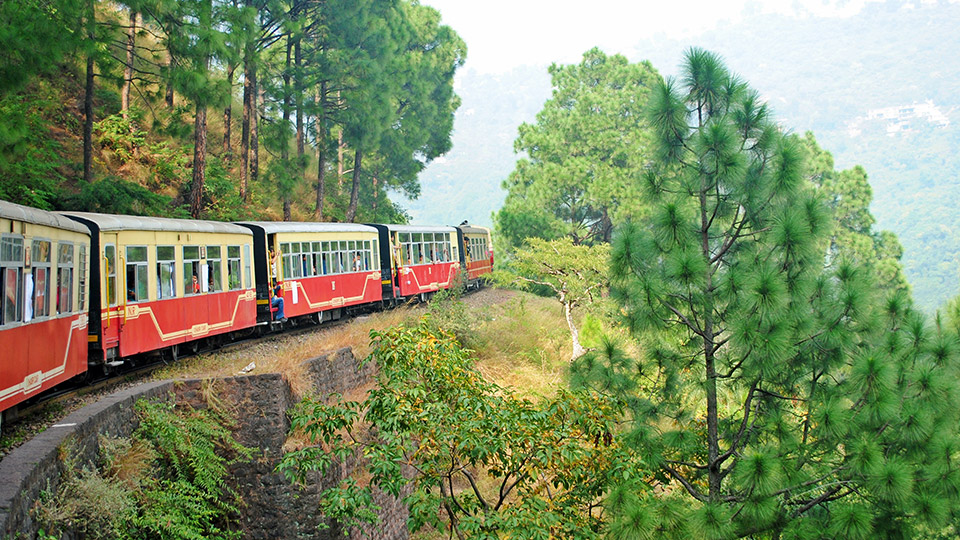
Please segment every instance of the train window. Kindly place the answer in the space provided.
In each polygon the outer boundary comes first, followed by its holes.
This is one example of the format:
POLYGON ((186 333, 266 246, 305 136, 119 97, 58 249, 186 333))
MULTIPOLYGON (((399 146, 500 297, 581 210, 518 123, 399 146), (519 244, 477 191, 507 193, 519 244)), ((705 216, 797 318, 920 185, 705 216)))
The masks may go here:
POLYGON ((244 280, 243 285, 247 287, 252 287, 251 268, 251 264, 250 245, 246 243, 243 247, 244 267, 244 280))
POLYGON ((0 291, 2 291, 2 309, 0 309, 0 325, 15 323, 21 320, 22 306, 22 286, 23 242, 22 238, 2 237, 0 241, 0 281, 0 291))
POLYGON ((364 251, 363 252, 364 270, 370 271, 371 267, 372 260, 371 259, 371 245, 370 241, 363 241, 363 247, 364 251))
POLYGON ((73 310, 74 248, 73 244, 62 242, 58 244, 57 253, 58 253, 57 262, 57 314, 71 313, 73 310))
POLYGON ((292 278, 296 276, 293 269, 295 266, 293 262, 292 248, 290 243, 282 243, 281 246, 282 270, 283 276, 292 278))
POLYGON ((407 265, 411 264, 409 246, 409 244, 405 243, 401 245, 401 260, 400 264, 407 265))
POLYGON ((303 271, 302 276, 307 277, 313 275, 312 256, 311 245, 308 241, 301 244, 301 263, 303 271))
POLYGON ((410 241, 410 237, 409 233, 399 233, 399 242, 404 243, 409 243, 410 241))
POLYGON ((380 269, 379 256, 378 246, 378 242, 376 239, 372 241, 373 266, 372 268, 379 270, 380 269))
POLYGON ((323 274, 322 267, 323 269, 322 260, 322 251, 320 242, 312 242, 312 253, 313 275, 318 276, 323 274))
POLYGON ((176 296, 175 265, 175 246, 157 246, 157 274, 158 278, 157 285, 158 299, 172 298, 176 296))
POLYGON ((227 274, 228 290, 237 290, 241 288, 240 259, 240 246, 227 246, 227 274))
POLYGON ((222 275, 222 255, 220 246, 207 246, 208 286, 209 292, 218 292, 223 290, 222 275))
POLYGON ((117 306, 117 281, 116 248, 114 245, 106 245, 104 249, 104 255, 106 283, 107 302, 108 306, 117 306))
POLYGON ((27 323, 33 317, 47 317, 50 313, 50 282, 51 242, 42 240, 33 240, 32 245, 32 256, 33 272, 25 276, 25 285, 28 307, 24 319, 27 323), (29 309, 32 305, 32 315, 29 309))
MULTIPOLYGON (((418 241, 412 244, 412 250, 413 264, 415 265, 424 263, 423 251, 422 250, 423 244, 418 241)), ((413 235, 417 237, 421 235, 413 235)))
POLYGON ((79 276, 78 295, 78 310, 82 312, 86 310, 86 295, 87 275, 86 271, 87 267, 86 263, 87 263, 86 245, 80 245, 79 250, 78 263, 77 267, 79 276))
POLYGON ((184 295, 200 294, 202 290, 201 283, 201 274, 200 251, 199 246, 182 246, 183 264, 184 295))
POLYGON ((126 246, 126 297, 128 302, 139 302, 148 300, 148 281, 147 248, 144 246, 126 246))

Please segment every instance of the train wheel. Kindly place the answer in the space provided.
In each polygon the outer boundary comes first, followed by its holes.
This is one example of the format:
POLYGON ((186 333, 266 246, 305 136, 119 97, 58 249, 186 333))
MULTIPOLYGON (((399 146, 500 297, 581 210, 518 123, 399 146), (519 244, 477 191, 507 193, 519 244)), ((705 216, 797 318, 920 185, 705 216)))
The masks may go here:
POLYGON ((176 344, 161 351, 161 360, 165 363, 173 363, 177 361, 179 353, 179 346, 180 345, 176 344))

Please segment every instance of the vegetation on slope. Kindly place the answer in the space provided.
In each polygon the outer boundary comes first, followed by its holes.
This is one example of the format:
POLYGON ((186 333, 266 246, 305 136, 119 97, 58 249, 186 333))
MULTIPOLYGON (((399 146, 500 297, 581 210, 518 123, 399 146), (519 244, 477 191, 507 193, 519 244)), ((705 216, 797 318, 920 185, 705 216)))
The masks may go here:
POLYGON ((246 2, 138 0, 117 3, 15 0, 0 6, 5 21, 20 21, 20 25, 6 25, 0 82, 0 198, 38 207, 229 219, 254 218, 338 220, 404 221, 404 213, 387 197, 391 190, 415 197, 419 192, 417 173, 429 162, 449 149, 453 114, 459 103, 452 89, 452 77, 466 55, 463 43, 433 9, 408 0, 322 3, 272 0, 246 2))

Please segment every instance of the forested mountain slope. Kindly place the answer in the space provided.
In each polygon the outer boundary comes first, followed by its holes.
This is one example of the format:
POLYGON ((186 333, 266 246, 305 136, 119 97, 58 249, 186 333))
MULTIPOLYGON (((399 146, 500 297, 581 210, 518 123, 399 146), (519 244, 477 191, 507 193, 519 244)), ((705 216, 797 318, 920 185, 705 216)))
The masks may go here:
MULTIPOLYGON (((683 50, 694 44, 722 54, 730 68, 749 80, 772 105, 782 124, 800 134, 811 129, 822 147, 834 155, 838 170, 861 165, 867 170, 875 199, 871 208, 878 221, 877 228, 895 231, 904 247, 903 261, 918 306, 930 312, 960 290, 960 219, 954 201, 960 201, 960 107, 960 37, 954 29, 960 17, 960 4, 946 2, 909 4, 889 2, 867 5, 858 15, 846 18, 792 17, 777 15, 748 14, 736 22, 720 21, 713 31, 679 41, 659 36, 637 36, 637 47, 625 52, 632 61, 649 60, 664 76, 675 75, 683 50), (885 117, 885 111, 930 102, 942 116, 906 113, 903 119, 885 117)), ((544 66, 491 75, 467 71, 459 80, 463 104, 455 123, 454 146, 443 162, 430 165, 421 176, 424 195, 410 207, 412 215, 425 222, 464 214, 470 204, 477 221, 483 222, 504 195, 499 185, 518 158, 511 152, 517 126, 533 117, 549 95, 549 76, 544 66), (470 196, 459 199, 436 198, 452 179, 484 188, 470 187, 470 196), (493 134, 512 133, 508 141, 493 134)))

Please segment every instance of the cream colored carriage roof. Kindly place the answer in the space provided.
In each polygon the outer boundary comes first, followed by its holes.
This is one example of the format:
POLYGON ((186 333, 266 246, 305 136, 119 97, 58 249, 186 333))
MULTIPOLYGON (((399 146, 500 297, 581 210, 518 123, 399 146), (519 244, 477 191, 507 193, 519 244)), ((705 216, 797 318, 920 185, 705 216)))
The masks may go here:
POLYGON ((462 225, 457 227, 464 233, 467 234, 483 234, 487 235, 490 233, 490 229, 485 227, 470 225, 462 225))
POLYGON ((30 223, 64 229, 89 235, 88 228, 74 221, 56 213, 45 211, 13 203, 6 201, 0 200, 0 217, 8 219, 22 221, 30 223))
POLYGON ((240 225, 247 225, 261 228, 266 234, 283 233, 302 233, 325 232, 362 232, 376 234, 377 230, 373 227, 365 225, 352 223, 301 222, 279 222, 257 221, 255 222, 236 222, 240 225))
POLYGON ((407 233, 438 232, 455 232, 455 228, 446 226, 425 226, 411 225, 389 224, 384 225, 391 231, 407 233))
POLYGON ((79 212, 62 212, 63 215, 89 220, 97 225, 101 231, 122 231, 127 230, 150 231, 185 232, 224 233, 252 236, 250 229, 230 223, 211 221, 138 216, 132 216, 79 212))

